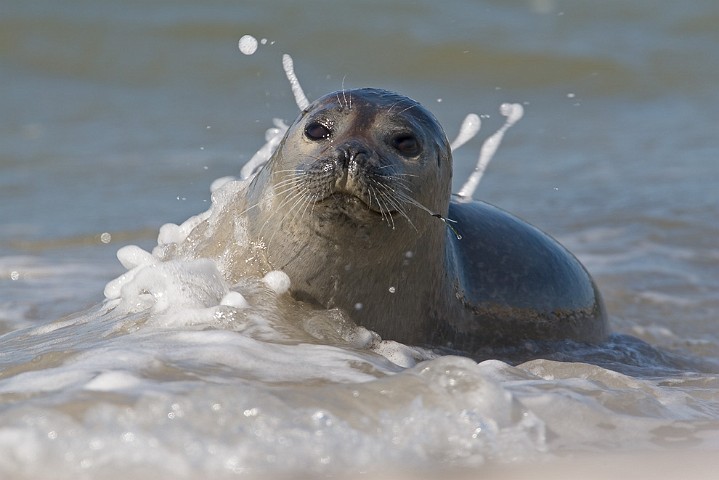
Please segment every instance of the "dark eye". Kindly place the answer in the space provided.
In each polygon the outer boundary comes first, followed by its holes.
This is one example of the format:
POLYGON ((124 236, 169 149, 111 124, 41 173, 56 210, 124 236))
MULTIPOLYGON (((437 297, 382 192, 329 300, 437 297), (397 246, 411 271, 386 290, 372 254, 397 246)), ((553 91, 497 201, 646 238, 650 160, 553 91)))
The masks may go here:
POLYGON ((412 135, 408 134, 403 134, 397 136, 393 138, 392 143, 394 147, 398 152, 404 156, 413 156, 417 155, 420 151, 420 146, 417 138, 412 135))
POLYGON ((315 141, 328 138, 331 136, 331 132, 330 128, 323 124, 318 122, 312 122, 307 124, 305 128, 305 135, 311 140, 315 140, 315 141))

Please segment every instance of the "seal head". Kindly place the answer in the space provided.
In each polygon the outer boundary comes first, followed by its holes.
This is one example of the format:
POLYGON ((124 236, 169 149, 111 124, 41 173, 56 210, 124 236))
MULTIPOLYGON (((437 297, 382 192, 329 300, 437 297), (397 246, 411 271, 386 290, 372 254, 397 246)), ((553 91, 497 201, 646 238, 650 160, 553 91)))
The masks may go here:
POLYGON ((418 103, 408 98, 389 91, 367 88, 330 94, 311 104, 293 124, 271 161, 274 191, 285 199, 284 207, 295 213, 309 208, 316 215, 327 220, 334 214, 359 220, 370 219, 374 213, 391 227, 396 227, 395 218, 398 214, 408 220, 409 205, 420 203, 432 211, 447 215, 451 184, 451 160, 445 134, 436 119, 418 103), (431 191, 424 188, 429 181, 432 185, 431 191))

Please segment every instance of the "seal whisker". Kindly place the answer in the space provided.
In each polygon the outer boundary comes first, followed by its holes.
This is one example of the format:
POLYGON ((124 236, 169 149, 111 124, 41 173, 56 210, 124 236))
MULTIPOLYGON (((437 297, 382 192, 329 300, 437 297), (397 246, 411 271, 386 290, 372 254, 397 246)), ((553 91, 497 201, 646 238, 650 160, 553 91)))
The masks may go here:
POLYGON ((379 192, 394 209, 398 213, 405 218, 412 228, 417 232, 419 231, 410 218, 407 213, 401 201, 396 197, 385 192, 379 192))
MULTIPOLYGON (((306 173, 305 171, 296 169, 285 169, 283 170, 279 170, 273 171, 273 176, 277 177, 280 174, 287 174, 287 173, 295 175, 305 175, 306 173)), ((284 176, 288 176, 290 175, 286 175, 284 176)))
POLYGON ((285 196, 286 199, 290 199, 303 192, 304 191, 310 191, 306 185, 306 178, 293 178, 285 180, 283 184, 276 184, 280 187, 279 189, 275 188, 275 194, 285 196), (293 193, 287 197, 285 194, 289 193, 293 193))
POLYGON ((392 215, 391 209, 389 208, 386 196, 383 192, 377 192, 377 190, 374 190, 376 200, 377 200, 382 216, 387 225, 393 230, 395 229, 395 224, 394 219, 392 215))
POLYGON ((313 200, 312 195, 306 187, 302 189, 302 194, 299 199, 293 207, 295 211, 291 220, 289 221, 293 222, 297 219, 297 215, 301 212, 299 219, 301 222, 310 204, 314 207, 315 202, 313 200))
POLYGON ((404 199, 405 195, 400 196, 397 191, 388 185, 381 182, 375 182, 376 185, 384 190, 379 192, 388 204, 392 206, 395 211, 404 217, 413 228, 417 231, 419 231, 409 217, 403 205, 404 199))
POLYGON ((296 182, 290 182, 280 186, 280 188, 275 188, 274 191, 275 195, 280 196, 284 196, 286 199, 289 192, 295 194, 299 187, 306 188, 303 185, 304 182, 300 180, 296 182))
POLYGON ((411 186, 406 179, 400 178, 394 174, 386 175, 379 175, 375 174, 374 182, 380 184, 389 188, 394 192, 395 187, 403 190, 410 194, 412 194, 411 186))
POLYGON ((372 185, 368 185, 368 190, 370 194, 369 197, 369 205, 371 209, 371 203, 372 195, 374 195, 377 206, 382 217, 382 220, 388 224, 388 226, 392 226, 388 217, 388 213, 386 211, 386 206, 382 204, 379 198, 375 189, 372 185))
POLYGON ((439 213, 433 212, 415 199, 409 196, 403 192, 398 192, 398 196, 402 198, 406 202, 417 207, 426 212, 431 216, 440 219, 452 232, 456 236, 457 240, 461 240, 463 237, 453 225, 450 224, 454 223, 454 224, 458 223, 457 221, 444 216, 439 213))
POLYGON ((307 192, 307 187, 297 188, 300 184, 298 183, 275 193, 279 196, 284 197, 277 207, 272 209, 268 217, 258 231, 258 236, 261 236, 264 229, 270 222, 277 212, 281 212, 284 207, 293 202, 295 202, 280 220, 280 222, 285 220, 295 207, 297 203, 307 192), (288 193, 292 194, 287 195, 288 193))
MULTIPOLYGON (((392 171, 392 172, 388 173, 388 174, 383 172, 381 173, 376 173, 376 175, 386 178, 411 177, 417 177, 417 175, 408 173, 400 173, 392 171)), ((391 168, 395 166, 390 165, 386 165, 388 166, 376 167, 376 170, 381 170, 385 168, 391 168)))
POLYGON ((289 187, 284 190, 277 192, 278 196, 282 196, 286 198, 277 207, 284 207, 290 202, 298 195, 300 191, 306 188, 301 185, 297 185, 295 186, 289 187))
POLYGON ((416 107, 418 105, 413 104, 411 105, 410 105, 404 109, 398 112, 397 115, 400 115, 405 112, 411 109, 416 107))
MULTIPOLYGON (((300 210, 303 211, 302 217, 309 203, 311 203, 311 195, 307 189, 308 188, 303 187, 294 194, 289 197, 288 203, 294 201, 291 207, 286 211, 284 216, 279 221, 283 224, 291 215, 293 217, 289 219, 290 223, 295 221, 300 210)), ((268 247, 271 244, 277 232, 281 230, 281 228, 276 228, 267 242, 268 247)), ((270 217, 275 213, 273 212, 270 217)), ((267 222, 265 222, 264 228, 267 222)))
POLYGON ((393 175, 376 175, 377 178, 381 179, 380 183, 387 185, 392 185, 392 186, 401 188, 410 192, 411 193, 410 185, 406 179, 398 178, 393 175))
POLYGON ((244 210, 238 213, 240 214, 237 215, 243 216, 248 212, 253 209, 257 208, 261 203, 262 202, 256 202, 256 203, 248 207, 244 210))
POLYGON ((387 191, 393 194, 395 193, 395 188, 400 188, 407 191, 411 194, 411 189, 408 183, 405 179, 397 178, 400 176, 393 173, 385 175, 386 174, 377 174, 373 175, 372 181, 376 184, 382 187, 387 191))
POLYGON ((342 94, 345 104, 348 108, 349 109, 350 108, 347 100, 345 87, 344 84, 346 78, 346 74, 343 78, 341 86, 342 94))
POLYGON ((291 174, 280 175, 274 175, 279 179, 277 183, 280 183, 285 182, 289 180, 298 180, 302 179, 302 177, 306 176, 306 172, 286 171, 291 174))
POLYGON ((290 190, 296 186, 303 184, 306 180, 302 178, 288 178, 275 184, 273 191, 278 194, 286 191, 290 190))
POLYGON ((396 203, 391 201, 391 197, 384 193, 380 191, 379 194, 383 200, 384 207, 388 220, 388 226, 391 222, 391 227, 394 231, 395 227, 394 217, 391 210, 399 211, 402 209, 396 203))
POLYGON ((387 109, 387 113, 390 114, 394 108, 396 106, 402 102, 404 100, 399 100, 395 102, 387 109))
MULTIPOLYGON (((278 207, 273 209, 259 229, 257 235, 260 239, 265 229, 276 214, 283 208, 296 199, 297 197, 303 194, 299 192, 286 198, 285 198, 278 207)), ((281 223, 292 210, 293 206, 287 211, 286 211, 284 216, 280 220, 281 223)))
POLYGON ((404 192, 400 191, 401 192, 396 192, 398 197, 403 201, 416 207, 417 207, 435 217, 437 214, 428 208, 412 197, 408 195, 404 192))

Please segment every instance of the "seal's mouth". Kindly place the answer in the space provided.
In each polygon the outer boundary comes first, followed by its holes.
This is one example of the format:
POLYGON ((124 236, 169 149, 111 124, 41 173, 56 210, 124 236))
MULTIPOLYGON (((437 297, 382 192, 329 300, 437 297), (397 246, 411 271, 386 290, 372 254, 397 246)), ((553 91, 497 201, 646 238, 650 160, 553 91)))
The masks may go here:
POLYGON ((382 217, 396 213, 396 210, 380 204, 379 200, 372 201, 372 198, 366 198, 362 195, 354 192, 337 191, 315 203, 329 207, 337 208, 347 213, 354 212, 359 212, 368 213, 382 217))
POLYGON ((408 189, 402 177, 392 173, 391 163, 372 156, 372 162, 383 166, 370 165, 365 153, 351 157, 350 161, 345 161, 343 157, 329 157, 321 159, 313 159, 311 163, 303 165, 292 178, 280 179, 277 183, 300 204, 307 202, 312 204, 311 211, 321 215, 339 213, 351 217, 367 219, 378 217, 391 224, 395 213, 403 213, 407 195, 404 190, 408 189))

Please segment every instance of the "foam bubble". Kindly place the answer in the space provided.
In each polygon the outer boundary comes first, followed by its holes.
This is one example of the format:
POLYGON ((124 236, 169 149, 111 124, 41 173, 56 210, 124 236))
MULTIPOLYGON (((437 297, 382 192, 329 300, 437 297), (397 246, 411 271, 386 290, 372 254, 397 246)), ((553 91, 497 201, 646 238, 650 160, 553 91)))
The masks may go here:
POLYGON ((117 250, 117 257, 121 264, 128 270, 137 267, 145 265, 152 265, 157 263, 157 259, 148 252, 134 245, 128 245, 117 250))
POLYGON ((229 306, 237 308, 245 308, 249 306, 249 304, 245 298, 241 293, 235 291, 231 291, 224 296, 221 301, 220 304, 225 306, 229 306))
POLYGON ((209 217, 210 211, 209 211, 191 217, 180 225, 166 224, 161 227, 158 238, 158 245, 174 243, 180 244, 179 243, 183 242, 194 228, 209 217))
POLYGON ((256 38, 250 35, 244 35, 239 39, 238 45, 240 52, 246 55, 251 55, 255 53, 258 47, 258 42, 256 38))
POLYGON ((290 280, 289 276, 285 273, 281 271, 271 271, 264 276, 263 280, 265 284, 279 295, 285 293, 289 290, 290 286, 290 280))

